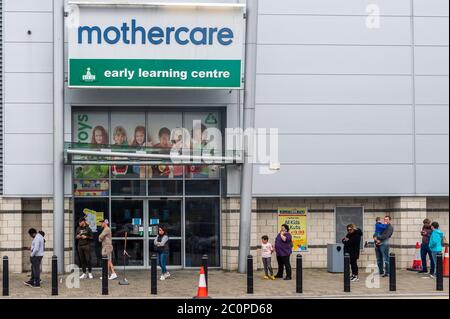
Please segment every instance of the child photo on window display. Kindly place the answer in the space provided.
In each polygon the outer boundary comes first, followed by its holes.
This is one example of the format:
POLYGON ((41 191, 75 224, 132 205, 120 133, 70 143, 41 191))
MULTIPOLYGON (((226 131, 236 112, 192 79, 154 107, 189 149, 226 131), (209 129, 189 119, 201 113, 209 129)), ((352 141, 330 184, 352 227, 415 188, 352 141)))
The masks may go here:
MULTIPOLYGON (((211 156, 215 155, 213 150, 208 147, 209 137, 207 133, 208 128, 202 123, 200 129, 193 129, 192 134, 193 138, 192 139, 191 147, 194 155, 200 156, 211 156)), ((217 165, 190 165, 188 178, 206 178, 217 177, 218 167, 217 165)))
MULTIPOLYGON (((158 136, 160 142, 153 146, 155 148, 164 149, 168 151, 166 152, 163 151, 160 153, 169 154, 172 147, 171 138, 171 130, 166 127, 160 129, 158 136)), ((167 165, 154 165, 153 168, 153 177, 158 177, 173 178, 174 175, 173 172, 174 171, 173 166, 167 165)))
MULTIPOLYGON (((82 166, 77 166, 75 169, 75 178, 80 179, 92 179, 109 178, 109 167, 104 165, 84 165, 82 166)), ((96 126, 92 131, 91 143, 94 148, 97 145, 108 145, 109 141, 108 134, 106 130, 103 126, 96 126)))
MULTIPOLYGON (((151 138, 146 136, 147 132, 145 127, 141 125, 140 125, 136 127, 134 133, 134 137, 131 146, 136 147, 143 147, 141 148, 150 147, 151 145, 151 138)), ((136 165, 132 167, 134 174, 138 175, 141 179, 146 177, 146 166, 142 165, 143 166, 138 166, 136 165)))
POLYGON ((93 129, 92 133, 92 137, 91 144, 96 145, 108 145, 109 143, 109 139, 108 134, 106 130, 103 126, 97 126, 93 129))
MULTIPOLYGON (((171 154, 178 155, 184 155, 185 152, 190 150, 191 146, 190 147, 191 138, 189 132, 185 129, 178 127, 173 130, 171 135, 172 149, 171 154)), ((183 166, 178 165, 173 167, 173 173, 174 177, 182 177, 184 172, 183 166)))
MULTIPOLYGON (((113 135, 114 145, 123 146, 129 145, 128 144, 127 133, 125 129, 121 126, 116 126, 118 127, 115 127, 113 135)), ((121 176, 128 175, 128 173, 134 174, 132 170, 129 166, 125 165, 113 165, 112 168, 112 174, 115 176, 121 176)), ((121 159, 120 157, 118 158, 114 158, 117 159, 121 159)))

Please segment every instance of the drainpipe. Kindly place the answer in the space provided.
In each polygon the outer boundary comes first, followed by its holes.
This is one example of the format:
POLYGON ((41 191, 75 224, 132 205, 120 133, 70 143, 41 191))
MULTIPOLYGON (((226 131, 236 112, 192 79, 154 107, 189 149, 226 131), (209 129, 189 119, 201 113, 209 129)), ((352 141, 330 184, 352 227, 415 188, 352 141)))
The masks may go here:
POLYGON ((53 0, 53 73, 53 163, 53 254, 58 257, 58 274, 64 274, 64 159, 63 155, 64 149, 64 0, 53 0))
MULTIPOLYGON (((256 63, 257 51, 258 6, 258 0, 247 0, 247 24, 245 68, 244 114, 243 115, 244 130, 254 128, 255 118, 256 63)), ((252 149, 248 144, 244 143, 244 163, 242 167, 241 182, 241 202, 239 238, 239 252, 238 273, 245 273, 247 266, 247 257, 250 253, 251 239, 252 192, 253 172, 252 156, 254 156, 252 149)))

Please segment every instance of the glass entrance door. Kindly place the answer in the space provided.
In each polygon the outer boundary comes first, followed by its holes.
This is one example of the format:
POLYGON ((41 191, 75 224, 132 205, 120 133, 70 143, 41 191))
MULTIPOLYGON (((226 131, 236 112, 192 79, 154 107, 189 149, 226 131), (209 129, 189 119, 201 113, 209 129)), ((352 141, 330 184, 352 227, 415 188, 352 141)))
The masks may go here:
POLYGON ((158 225, 163 225, 167 230, 169 238, 169 251, 168 266, 182 267, 183 263, 182 249, 183 245, 183 218, 182 199, 159 199, 157 200, 148 200, 148 219, 147 223, 148 227, 148 238, 149 246, 148 263, 150 266, 150 257, 156 252, 154 246, 154 241, 157 235, 158 229, 158 225))
POLYGON ((141 267, 145 266, 144 261, 144 241, 145 237, 144 218, 144 200, 115 199, 111 201, 111 226, 113 241, 115 262, 119 267, 124 265, 123 253, 125 246, 125 236, 127 233, 127 245, 126 250, 129 256, 125 262, 127 266, 134 267, 141 267))

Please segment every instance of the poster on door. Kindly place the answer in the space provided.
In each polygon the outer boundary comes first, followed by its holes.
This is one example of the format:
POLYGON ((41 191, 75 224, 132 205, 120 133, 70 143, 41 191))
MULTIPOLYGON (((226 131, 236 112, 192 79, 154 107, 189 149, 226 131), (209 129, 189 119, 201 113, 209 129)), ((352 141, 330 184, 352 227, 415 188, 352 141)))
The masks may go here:
POLYGON ((308 250, 307 235, 307 208, 278 208, 278 223, 279 229, 281 229, 281 225, 285 224, 289 226, 289 231, 292 236, 293 246, 293 252, 300 252, 308 250))

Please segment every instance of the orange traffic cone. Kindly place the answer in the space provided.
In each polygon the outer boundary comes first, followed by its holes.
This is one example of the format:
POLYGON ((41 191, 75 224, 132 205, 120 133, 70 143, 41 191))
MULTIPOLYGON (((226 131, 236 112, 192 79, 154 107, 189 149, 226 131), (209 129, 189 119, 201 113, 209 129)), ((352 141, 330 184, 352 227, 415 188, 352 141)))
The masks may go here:
POLYGON ((200 276, 199 280, 197 296, 193 298, 209 298, 208 295, 208 291, 207 287, 205 273, 204 268, 202 265, 200 272, 200 276))
POLYGON ((449 248, 450 247, 446 246, 443 260, 443 276, 445 277, 449 277, 449 248))
POLYGON ((416 244, 416 246, 415 257, 411 268, 408 268, 408 270, 413 271, 420 271, 423 269, 422 264, 420 250, 420 245, 418 241, 416 244))

